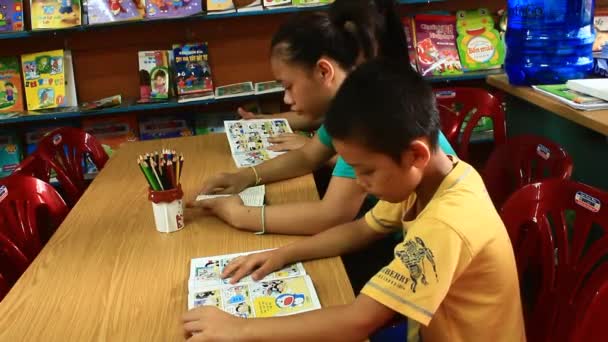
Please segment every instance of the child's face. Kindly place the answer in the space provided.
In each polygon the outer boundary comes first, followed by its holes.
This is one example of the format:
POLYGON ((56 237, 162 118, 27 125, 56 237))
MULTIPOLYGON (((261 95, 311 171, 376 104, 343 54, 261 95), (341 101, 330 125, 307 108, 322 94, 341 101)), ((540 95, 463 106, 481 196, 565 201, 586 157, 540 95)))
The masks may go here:
POLYGON ((156 85, 160 87, 160 86, 164 86, 165 82, 165 81, 164 77, 161 76, 157 76, 155 79, 156 85))
POLYGON ((406 200, 412 192, 414 192, 422 177, 422 168, 426 163, 421 157, 418 152, 408 150, 402 153, 401 161, 397 162, 387 155, 373 151, 369 149, 357 142, 334 139, 333 142, 337 152, 349 164, 354 168, 357 179, 357 183, 363 187, 365 191, 385 201, 396 203, 406 200))
POLYGON ((297 112, 298 114, 310 116, 315 119, 324 116, 332 99, 333 95, 324 83, 314 76, 313 71, 295 64, 286 62, 278 56, 271 59, 271 65, 275 78, 281 82, 285 88, 284 100, 285 104, 289 105, 291 110, 297 112))

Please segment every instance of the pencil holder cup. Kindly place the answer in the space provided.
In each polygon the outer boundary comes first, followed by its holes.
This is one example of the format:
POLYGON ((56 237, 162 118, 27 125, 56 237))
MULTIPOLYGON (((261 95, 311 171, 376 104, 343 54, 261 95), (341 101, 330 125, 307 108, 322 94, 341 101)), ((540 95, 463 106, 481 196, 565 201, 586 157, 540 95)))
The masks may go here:
POLYGON ((183 193, 180 184, 177 188, 164 191, 155 191, 149 188, 148 198, 152 203, 152 205, 156 227, 159 232, 166 233, 174 232, 180 230, 184 227, 183 208, 183 193))

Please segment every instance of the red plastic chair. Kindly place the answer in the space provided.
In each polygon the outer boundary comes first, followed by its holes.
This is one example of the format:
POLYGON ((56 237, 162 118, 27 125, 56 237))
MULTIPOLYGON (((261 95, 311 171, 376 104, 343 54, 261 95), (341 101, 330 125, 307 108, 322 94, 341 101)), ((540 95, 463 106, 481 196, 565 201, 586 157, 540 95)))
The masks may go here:
POLYGON ((522 135, 508 139, 506 143, 496 147, 490 156, 482 173, 483 178, 489 194, 496 208, 500 209, 505 200, 514 192, 525 185, 541 181, 548 178, 570 179, 573 167, 572 159, 563 148, 550 140, 539 136, 522 135))
POLYGON ((24 161, 21 166, 16 169, 14 173, 32 175, 46 182, 49 181, 51 169, 55 171, 57 179, 68 203, 72 208, 84 192, 87 186, 84 176, 86 171, 82 167, 87 163, 92 162, 98 170, 102 169, 108 160, 108 156, 99 142, 91 135, 80 129, 69 127, 62 127, 51 132, 39 141, 37 151, 24 161))
POLYGON ((482 88, 462 87, 455 87, 453 88, 442 88, 434 90, 437 102, 438 110, 440 115, 442 131, 452 146, 456 147, 456 151, 460 159, 464 160, 468 160, 468 150, 473 130, 482 117, 488 117, 492 119, 493 123, 493 128, 494 144, 497 146, 505 142, 506 138, 506 127, 505 116, 501 98, 482 88), (465 120, 469 113, 473 113, 465 125, 465 120), (464 125, 464 130, 460 138, 460 133, 464 125))
POLYGON ((63 199, 52 186, 38 179, 32 177, 19 175, 12 175, 0 180, 0 234, 4 234, 7 238, 14 242, 21 251, 31 260, 36 256, 42 247, 62 222, 69 210, 63 199))
POLYGON ((12 241, 2 234, 0 234, 0 302, 8 292, 12 286, 26 269, 31 262, 12 241))
POLYGON ((514 193, 503 206, 501 214, 513 243, 524 304, 528 341, 587 341, 577 337, 589 334, 589 327, 599 324, 603 337, 607 321, 606 310, 608 283, 608 266, 605 262, 598 267, 598 263, 608 254, 608 194, 592 187, 569 180, 550 179, 542 182, 528 185, 514 193), (603 316, 593 317, 593 312, 603 312, 603 316))

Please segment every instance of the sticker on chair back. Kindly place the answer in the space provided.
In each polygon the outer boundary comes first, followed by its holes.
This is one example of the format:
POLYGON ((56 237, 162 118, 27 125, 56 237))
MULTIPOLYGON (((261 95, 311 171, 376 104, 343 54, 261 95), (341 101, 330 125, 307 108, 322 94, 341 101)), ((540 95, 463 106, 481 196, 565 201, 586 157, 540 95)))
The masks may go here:
POLYGON ((55 136, 54 134, 52 141, 54 145, 59 145, 61 143, 62 139, 62 135, 60 134, 56 134, 55 136))
POLYGON ((536 150, 536 151, 539 156, 545 160, 547 160, 549 159, 551 154, 550 149, 545 146, 541 144, 538 144, 536 150))
POLYGON ((575 196, 575 203, 584 208, 595 213, 599 212, 601 208, 601 204, 600 200, 583 192, 579 191, 578 191, 575 196))
POLYGON ((0 202, 2 202, 8 195, 8 190, 6 186, 5 185, 1 185, 3 186, 0 186, 0 202))
POLYGON ((456 94, 456 92, 452 90, 439 90, 435 92, 435 97, 438 99, 444 99, 451 98, 455 98, 456 94))

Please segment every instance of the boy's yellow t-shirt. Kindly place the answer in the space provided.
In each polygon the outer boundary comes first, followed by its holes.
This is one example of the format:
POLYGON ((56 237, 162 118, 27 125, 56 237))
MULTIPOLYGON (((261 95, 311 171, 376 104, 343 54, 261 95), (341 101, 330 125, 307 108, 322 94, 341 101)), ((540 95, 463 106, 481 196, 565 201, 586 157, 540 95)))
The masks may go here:
POLYGON ((385 234, 400 229, 404 230, 404 242, 396 246, 394 260, 375 275, 360 292, 418 323, 423 342, 445 341, 456 342, 486 341, 495 342, 514 342, 525 341, 525 335, 517 271, 511 243, 505 228, 488 195, 481 177, 469 164, 454 159, 455 166, 443 181, 426 207, 415 217, 416 195, 412 194, 407 201, 395 204, 382 201, 366 214, 365 220, 371 228, 385 234), (411 215, 414 220, 407 221, 411 215))

